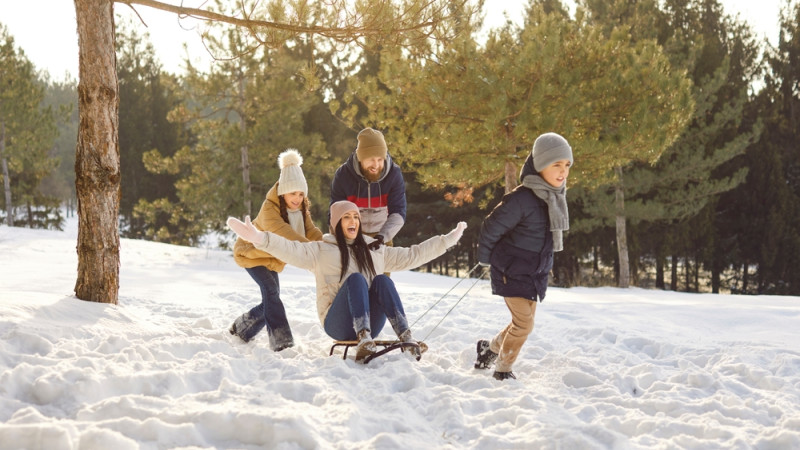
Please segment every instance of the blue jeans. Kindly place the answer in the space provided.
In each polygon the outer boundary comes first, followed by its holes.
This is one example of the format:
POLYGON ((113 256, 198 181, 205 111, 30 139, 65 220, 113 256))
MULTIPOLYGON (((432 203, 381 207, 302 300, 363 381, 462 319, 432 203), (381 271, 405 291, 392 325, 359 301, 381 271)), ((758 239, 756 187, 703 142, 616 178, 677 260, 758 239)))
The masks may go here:
POLYGON ((408 329, 408 322, 399 295, 391 278, 383 274, 375 276, 369 288, 364 276, 359 273, 349 275, 336 295, 325 319, 324 326, 325 332, 335 340, 356 340, 358 331, 365 329, 369 330, 373 339, 380 333, 388 319, 394 331, 399 335, 408 329))
POLYGON ((280 296, 279 278, 277 273, 262 266, 257 266, 245 269, 248 273, 260 287, 262 299, 261 303, 239 317, 234 323, 237 335, 246 342, 252 339, 266 326, 268 333, 271 350, 279 351, 285 348, 293 346, 293 337, 280 296))

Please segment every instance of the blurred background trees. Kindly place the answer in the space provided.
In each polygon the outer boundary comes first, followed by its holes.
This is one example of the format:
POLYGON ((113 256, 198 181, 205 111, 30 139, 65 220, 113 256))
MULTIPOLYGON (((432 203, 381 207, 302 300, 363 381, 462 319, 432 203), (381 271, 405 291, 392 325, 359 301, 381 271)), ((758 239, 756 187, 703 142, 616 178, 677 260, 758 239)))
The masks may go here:
MULTIPOLYGON (((210 235, 229 245, 224 218, 255 213, 278 175, 277 154, 289 147, 302 152, 314 218, 325 231, 331 174, 355 148, 357 131, 368 126, 384 131, 391 155, 407 175, 408 221, 396 238, 397 245, 410 245, 466 219, 470 225, 457 248, 422 269, 461 276, 474 266, 477 235, 482 218, 519 182, 519 171, 537 135, 547 131, 561 132, 573 145, 575 162, 569 186, 571 229, 555 262, 553 283, 564 286, 620 285, 677 290, 800 295, 800 228, 800 5, 790 1, 775 24, 782 30, 776 47, 756 39, 746 24, 726 14, 718 0, 578 0, 574 6, 555 0, 531 0, 523 22, 486 31, 470 4, 451 11, 442 28, 454 36, 449 40, 417 39, 393 43, 368 39, 334 43, 301 32, 270 46, 254 41, 248 30, 218 23, 210 25, 205 42, 218 61, 204 72, 187 61, 182 74, 164 73, 147 34, 137 34, 135 23, 117 26, 120 171, 120 229, 123 236, 187 245, 207 244, 210 235)), ((1 125, 0 157, 3 161, 2 221, 17 226, 59 228, 75 202, 74 159, 77 127, 76 82, 56 81, 37 71, 0 27, 1 125)), ((399 12, 385 10, 385 21, 399 12)))

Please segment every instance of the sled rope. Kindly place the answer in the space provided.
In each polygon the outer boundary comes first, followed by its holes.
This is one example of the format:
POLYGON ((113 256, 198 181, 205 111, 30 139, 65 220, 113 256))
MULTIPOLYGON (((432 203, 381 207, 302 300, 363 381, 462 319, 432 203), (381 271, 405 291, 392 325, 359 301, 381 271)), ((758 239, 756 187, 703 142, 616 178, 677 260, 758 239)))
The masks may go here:
MULTIPOLYGON (((455 303, 428 332, 422 341, 426 341, 428 338, 436 329, 443 321, 455 308, 464 298, 477 283, 482 280, 488 271, 483 271, 480 277, 477 278, 472 284, 461 296, 455 303)), ((476 269, 478 266, 476 264, 476 269)), ((438 303, 439 301, 435 302, 438 303)), ((472 273, 472 271, 469 272, 472 273)))
POLYGON ((467 274, 464 278, 460 278, 458 282, 452 287, 425 311, 408 327, 412 329, 417 322, 418 322, 440 302, 451 292, 463 281, 469 277, 481 264, 476 264, 467 274))

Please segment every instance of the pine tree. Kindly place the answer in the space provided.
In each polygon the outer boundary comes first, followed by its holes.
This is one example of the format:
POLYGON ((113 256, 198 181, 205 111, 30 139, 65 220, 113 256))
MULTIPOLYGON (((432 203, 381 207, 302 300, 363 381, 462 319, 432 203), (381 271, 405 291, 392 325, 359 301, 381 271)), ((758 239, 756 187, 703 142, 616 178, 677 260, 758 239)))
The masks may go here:
POLYGON ((45 195, 58 199, 59 203, 65 208, 67 216, 74 215, 76 203, 75 182, 75 145, 79 120, 77 105, 78 100, 76 80, 68 78, 60 81, 52 80, 49 75, 44 78, 46 86, 45 93, 45 104, 57 112, 55 116, 57 132, 57 137, 54 142, 51 157, 58 161, 58 167, 42 181, 42 191, 45 195))
POLYGON ((33 65, 16 45, 4 26, 0 25, 0 112, 0 163, 2 167, 3 201, 6 222, 10 227, 24 219, 27 227, 60 227, 61 220, 57 209, 58 201, 41 193, 40 188, 41 181, 55 168, 57 161, 51 158, 49 153, 56 135, 55 121, 52 109, 43 105, 44 95, 44 86, 35 73, 33 65), (23 209, 23 214, 18 213, 19 208, 23 209), (55 216, 52 222, 49 216, 55 216))
POLYGON ((140 238, 146 236, 146 227, 169 227, 168 218, 161 215, 154 223, 147 224, 134 215, 134 208, 141 201, 151 201, 161 198, 176 202, 175 177, 168 174, 154 174, 144 169, 143 154, 157 149, 161 155, 172 156, 180 148, 188 144, 190 138, 183 128, 183 124, 169 121, 168 117, 171 111, 182 106, 177 78, 162 71, 160 63, 156 59, 155 51, 148 35, 139 36, 130 24, 117 24, 118 79, 120 92, 119 125, 120 159, 121 168, 120 209, 122 236, 140 238))
MULTIPOLYGON (((117 303, 119 283, 119 233, 118 228, 120 165, 118 142, 118 119, 119 91, 116 75, 113 0, 75 0, 80 72, 78 85, 80 122, 76 153, 76 189, 78 200, 78 278, 76 282, 76 297, 91 301, 117 303)), ((448 40, 452 33, 442 25, 454 7, 456 11, 470 0, 407 0, 401 15, 393 16, 384 14, 394 2, 389 0, 352 4, 345 2, 310 4, 306 2, 283 4, 241 2, 238 16, 221 14, 213 10, 174 5, 152 0, 126 0, 126 5, 134 9, 142 4, 181 15, 188 15, 211 22, 222 21, 248 30, 259 46, 279 47, 291 38, 302 35, 320 35, 333 44, 354 43, 367 36, 390 45, 402 45, 431 39, 448 40)))
POLYGON ((753 114, 763 118, 765 124, 764 131, 757 143, 748 149, 745 163, 749 169, 747 181, 722 201, 733 205, 724 217, 737 226, 730 232, 735 239, 737 251, 735 263, 739 269, 734 286, 737 292, 763 294, 800 295, 800 276, 797 271, 800 260, 800 151, 800 98, 797 88, 800 84, 800 4, 795 4, 781 12, 778 46, 766 53, 767 66, 763 89, 759 92, 753 114))
POLYGON ((631 42, 625 29, 615 29, 606 37, 601 29, 583 20, 570 20, 563 7, 552 1, 531 5, 524 27, 517 32, 510 26, 491 34, 484 47, 479 46, 474 36, 477 24, 467 21, 456 22, 461 31, 460 38, 446 47, 436 48, 433 59, 423 50, 407 53, 384 51, 380 75, 354 88, 370 112, 371 121, 401 137, 397 152, 418 173, 422 184, 439 190, 452 185, 467 191, 503 181, 507 192, 517 185, 518 167, 529 151, 536 135, 553 130, 565 135, 577 151, 570 183, 593 187, 614 182, 614 202, 609 206, 617 222, 620 257, 625 257, 625 167, 634 162, 653 163, 681 132, 693 108, 689 92, 690 84, 681 70, 674 70, 654 40, 631 42))
MULTIPOLYGON (((307 62, 296 55, 297 47, 287 46, 276 49, 261 48, 250 51, 247 35, 241 29, 227 28, 220 32, 221 38, 208 38, 209 49, 218 53, 238 56, 214 65, 210 73, 201 73, 191 66, 185 81, 192 104, 175 112, 175 117, 190 124, 197 141, 193 145, 183 147, 170 157, 153 150, 147 154, 145 163, 152 172, 173 174, 176 178, 177 201, 162 197, 154 201, 140 200, 134 212, 148 224, 148 238, 192 245, 208 230, 224 231, 224 217, 255 215, 269 190, 279 177, 277 155, 287 148, 297 148, 304 157, 304 171, 308 171, 315 157, 325 149, 317 133, 304 131, 304 116, 316 99, 312 91, 307 90, 301 72, 307 62), (173 227, 155 226, 160 217, 168 217, 173 227)), ((307 176, 312 203, 323 202, 320 185, 316 177, 307 176)))
MULTIPOLYGON (((592 18, 610 30, 614 27, 628 27, 632 40, 658 39, 675 67, 684 67, 693 81, 692 95, 696 106, 688 127, 655 164, 637 164, 629 168, 626 178, 626 216, 633 226, 646 221, 638 230, 651 236, 641 241, 644 249, 655 259, 659 277, 664 277, 663 264, 668 253, 673 254, 664 244, 686 241, 690 233, 696 233, 699 224, 691 220, 705 208, 714 209, 721 194, 734 188, 744 180, 746 169, 731 162, 753 142, 760 129, 753 124, 743 122, 744 109, 748 103, 748 86, 753 80, 757 50, 747 30, 723 16, 717 0, 670 0, 665 3, 662 10, 651 0, 606 2, 592 1, 583 2, 592 18)), ((701 242, 703 261, 718 276, 724 265, 722 247, 710 252, 713 241, 721 245, 725 240, 713 240, 713 222, 704 221, 706 236, 701 242)), ((595 219, 609 214, 604 206, 611 203, 610 195, 593 197, 586 203, 595 207, 586 211, 595 219)), ((664 278, 658 278, 656 284, 664 287, 664 278)))

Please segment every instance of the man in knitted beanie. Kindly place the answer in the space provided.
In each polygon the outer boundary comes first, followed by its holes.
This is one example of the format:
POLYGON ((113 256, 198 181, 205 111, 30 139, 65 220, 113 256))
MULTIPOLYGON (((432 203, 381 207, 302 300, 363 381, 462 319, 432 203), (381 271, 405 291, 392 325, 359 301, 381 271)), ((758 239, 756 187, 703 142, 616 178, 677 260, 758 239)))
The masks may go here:
POLYGON ((376 249, 383 244, 391 245, 391 241, 405 223, 406 215, 406 204, 405 185, 402 173, 398 165, 392 162, 383 133, 373 128, 366 128, 357 134, 357 147, 349 157, 336 171, 332 180, 330 204, 344 200, 350 201, 358 206, 361 217, 362 233, 375 239, 370 242, 370 248, 376 249))

